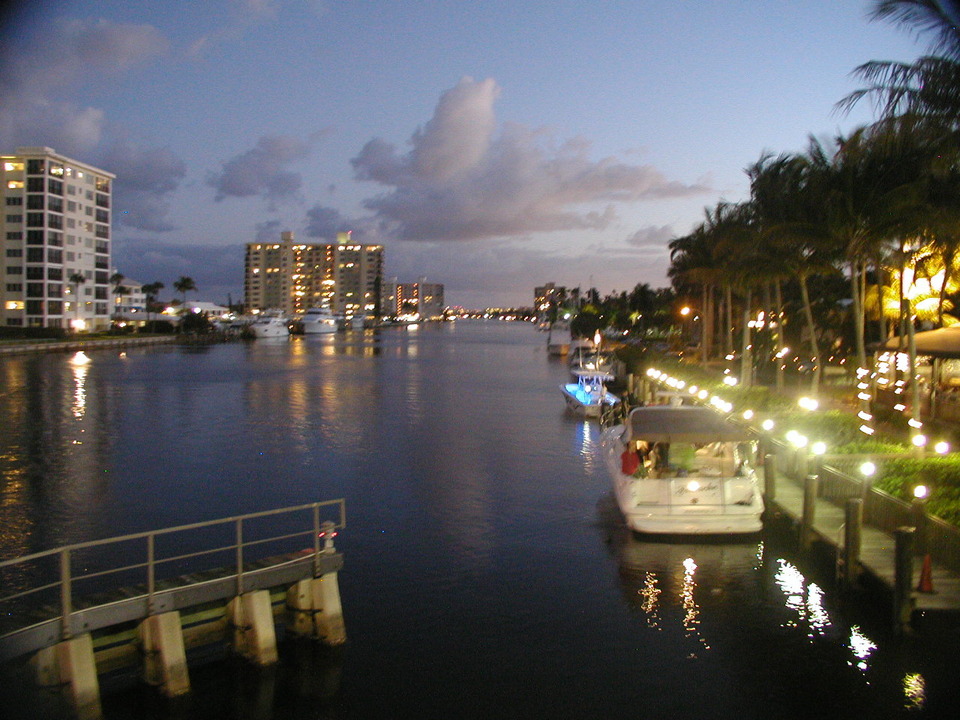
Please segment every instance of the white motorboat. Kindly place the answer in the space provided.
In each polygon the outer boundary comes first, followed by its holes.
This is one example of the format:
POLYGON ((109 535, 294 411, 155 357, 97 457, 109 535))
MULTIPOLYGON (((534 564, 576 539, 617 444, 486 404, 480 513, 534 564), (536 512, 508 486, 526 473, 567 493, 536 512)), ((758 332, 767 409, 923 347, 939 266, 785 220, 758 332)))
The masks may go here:
POLYGON ((729 424, 708 407, 672 406, 639 407, 632 410, 624 423, 606 428, 601 433, 600 444, 606 466, 612 478, 615 497, 628 526, 637 533, 695 535, 747 534, 759 532, 762 527, 763 502, 755 468, 756 441, 749 430, 729 424))
POLYGON ((360 330, 364 329, 366 322, 366 315, 355 315, 350 318, 349 325, 350 328, 360 330))
POLYGON ((612 375, 604 371, 588 370, 573 371, 575 375, 575 381, 559 385, 567 406, 570 410, 585 417, 599 417, 604 408, 609 408, 618 404, 620 400, 617 396, 607 390, 606 383, 614 379, 612 375))
POLYGON ((255 338, 266 338, 285 337, 290 334, 287 319, 277 315, 260 315, 254 322, 249 325, 249 329, 255 338))
POLYGON ((547 345, 547 350, 550 355, 559 356, 567 355, 570 349, 572 338, 568 324, 559 322, 551 325, 548 332, 547 345))
POLYGON ((338 329, 338 323, 337 319, 330 310, 326 308, 315 307, 307 310, 301 319, 304 334, 324 334, 335 333, 338 329))

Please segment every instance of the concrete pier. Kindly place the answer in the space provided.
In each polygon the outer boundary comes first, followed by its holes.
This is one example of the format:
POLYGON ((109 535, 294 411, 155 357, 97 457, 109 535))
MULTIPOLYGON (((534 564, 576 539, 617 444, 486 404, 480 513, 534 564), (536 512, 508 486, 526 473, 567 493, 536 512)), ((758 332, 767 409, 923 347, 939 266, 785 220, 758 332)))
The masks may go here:
POLYGON ((229 603, 228 611, 233 629, 233 647, 235 652, 256 665, 265 666, 276 663, 278 659, 276 633, 270 595, 268 591, 263 590, 244 594, 235 598, 229 603))
MULTIPOLYGON (((337 575, 344 561, 333 545, 333 539, 346 522, 343 499, 289 507, 68 546, 0 562, 0 570, 44 560, 57 560, 58 581, 4 595, 0 586, 0 611, 5 601, 17 601, 14 610, 3 615, 8 630, 0 636, 0 663, 14 663, 20 670, 29 670, 40 686, 65 689, 64 697, 80 717, 100 718, 99 674, 137 668, 145 681, 170 698, 190 693, 187 649, 231 644, 236 652, 261 668, 278 663, 277 624, 288 623, 293 607, 292 631, 337 646, 346 640, 337 575), (183 540, 198 531, 208 531, 225 525, 236 540, 233 548, 237 563, 229 567, 198 567, 189 574, 172 577, 157 573, 169 561, 223 553, 223 546, 172 558, 157 552, 157 537, 183 540), (74 559, 80 551, 97 550, 124 542, 127 553, 110 572, 141 571, 146 577, 146 583, 105 590, 90 597, 76 593, 78 582, 108 574, 102 571, 85 575, 74 559), (253 550, 268 542, 282 542, 292 550, 279 555, 255 556, 253 550), (33 606, 23 598, 55 588, 58 603, 33 606), (282 516, 283 523, 270 526, 255 520, 282 516), (322 521, 322 512, 336 512, 340 522, 322 521), (129 547, 140 543, 143 560, 129 547)), ((166 548, 181 548, 180 543, 167 541, 166 548)))
POLYGON ((302 636, 317 639, 331 646, 341 645, 346 642, 346 636, 337 577, 337 572, 331 572, 320 577, 300 581, 289 589, 287 595, 287 607, 294 617, 291 626, 293 632, 302 636))
POLYGON ((45 648, 33 657, 32 664, 37 684, 42 687, 57 687, 61 689, 69 705, 78 718, 92 720, 102 716, 98 678, 94 655, 92 639, 90 634, 82 634, 63 641, 53 646, 45 648))
POLYGON ((139 625, 138 634, 144 658, 143 673, 144 680, 149 684, 160 688, 161 692, 169 698, 189 693, 190 685, 187 669, 186 656, 179 611, 174 611, 148 617, 139 625))

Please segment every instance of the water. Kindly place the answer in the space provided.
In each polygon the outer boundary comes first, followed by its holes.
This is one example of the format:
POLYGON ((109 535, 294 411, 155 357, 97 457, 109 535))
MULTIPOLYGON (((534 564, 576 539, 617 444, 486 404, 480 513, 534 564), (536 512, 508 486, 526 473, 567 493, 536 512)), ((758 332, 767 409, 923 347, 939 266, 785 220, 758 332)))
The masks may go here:
POLYGON ((567 377, 564 363, 546 355, 544 337, 526 324, 462 322, 447 325, 188 348, 172 347, 89 353, 90 363, 76 366, 67 355, 37 355, 0 360, 0 466, 3 470, 0 557, 5 558, 73 542, 344 496, 349 522, 337 541, 347 563, 339 576, 349 644, 336 652, 284 641, 280 666, 261 673, 217 656, 191 668, 191 697, 173 704, 122 678, 110 681, 103 703, 107 718, 629 718, 953 717, 957 707, 954 632, 902 639, 889 636, 881 623, 858 607, 841 607, 827 578, 805 564, 783 540, 769 535, 748 543, 672 544, 640 541, 623 528, 596 453, 598 427, 565 414, 558 385, 567 377))

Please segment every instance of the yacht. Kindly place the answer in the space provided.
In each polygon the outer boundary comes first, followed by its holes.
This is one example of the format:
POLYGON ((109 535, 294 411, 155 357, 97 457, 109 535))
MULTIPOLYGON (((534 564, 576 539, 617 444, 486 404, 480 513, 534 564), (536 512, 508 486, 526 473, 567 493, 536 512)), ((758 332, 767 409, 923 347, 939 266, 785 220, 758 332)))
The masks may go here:
POLYGON ((756 441, 750 430, 727 422, 709 407, 665 405, 633 408, 622 424, 612 425, 601 432, 600 445, 606 467, 612 479, 615 498, 629 528, 640 533, 680 535, 742 535, 756 533, 762 529, 763 500, 755 468, 756 441))
POLYGON ((338 320, 328 308, 315 307, 307 310, 301 320, 304 334, 325 334, 337 332, 338 327, 338 320))
POLYGON ((249 330, 255 338, 262 338, 285 337, 289 335, 288 319, 278 315, 268 314, 261 315, 249 325, 249 330))

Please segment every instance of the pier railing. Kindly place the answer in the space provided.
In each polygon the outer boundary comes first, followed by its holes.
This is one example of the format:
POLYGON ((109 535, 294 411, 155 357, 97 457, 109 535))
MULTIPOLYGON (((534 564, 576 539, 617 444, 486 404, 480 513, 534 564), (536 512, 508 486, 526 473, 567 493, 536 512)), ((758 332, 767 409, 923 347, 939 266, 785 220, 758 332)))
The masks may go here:
POLYGON ((927 514, 921 504, 911 504, 873 487, 868 477, 849 472, 868 458, 878 464, 888 457, 901 456, 827 456, 817 459, 777 441, 768 441, 768 449, 776 454, 778 467, 787 475, 801 482, 806 474, 813 473, 818 475, 819 497, 841 507, 848 498, 863 498, 863 522, 891 535, 900 527, 909 526, 921 529, 925 549, 934 560, 951 569, 960 572, 960 529, 941 519, 927 514))
POLYGON ((288 507, 69 545, 0 562, 0 661, 119 622, 164 611, 181 602, 204 599, 227 590, 237 595, 260 588, 283 574, 284 568, 301 568, 309 562, 316 577, 329 562, 335 533, 346 526, 345 501, 338 499, 288 507))

